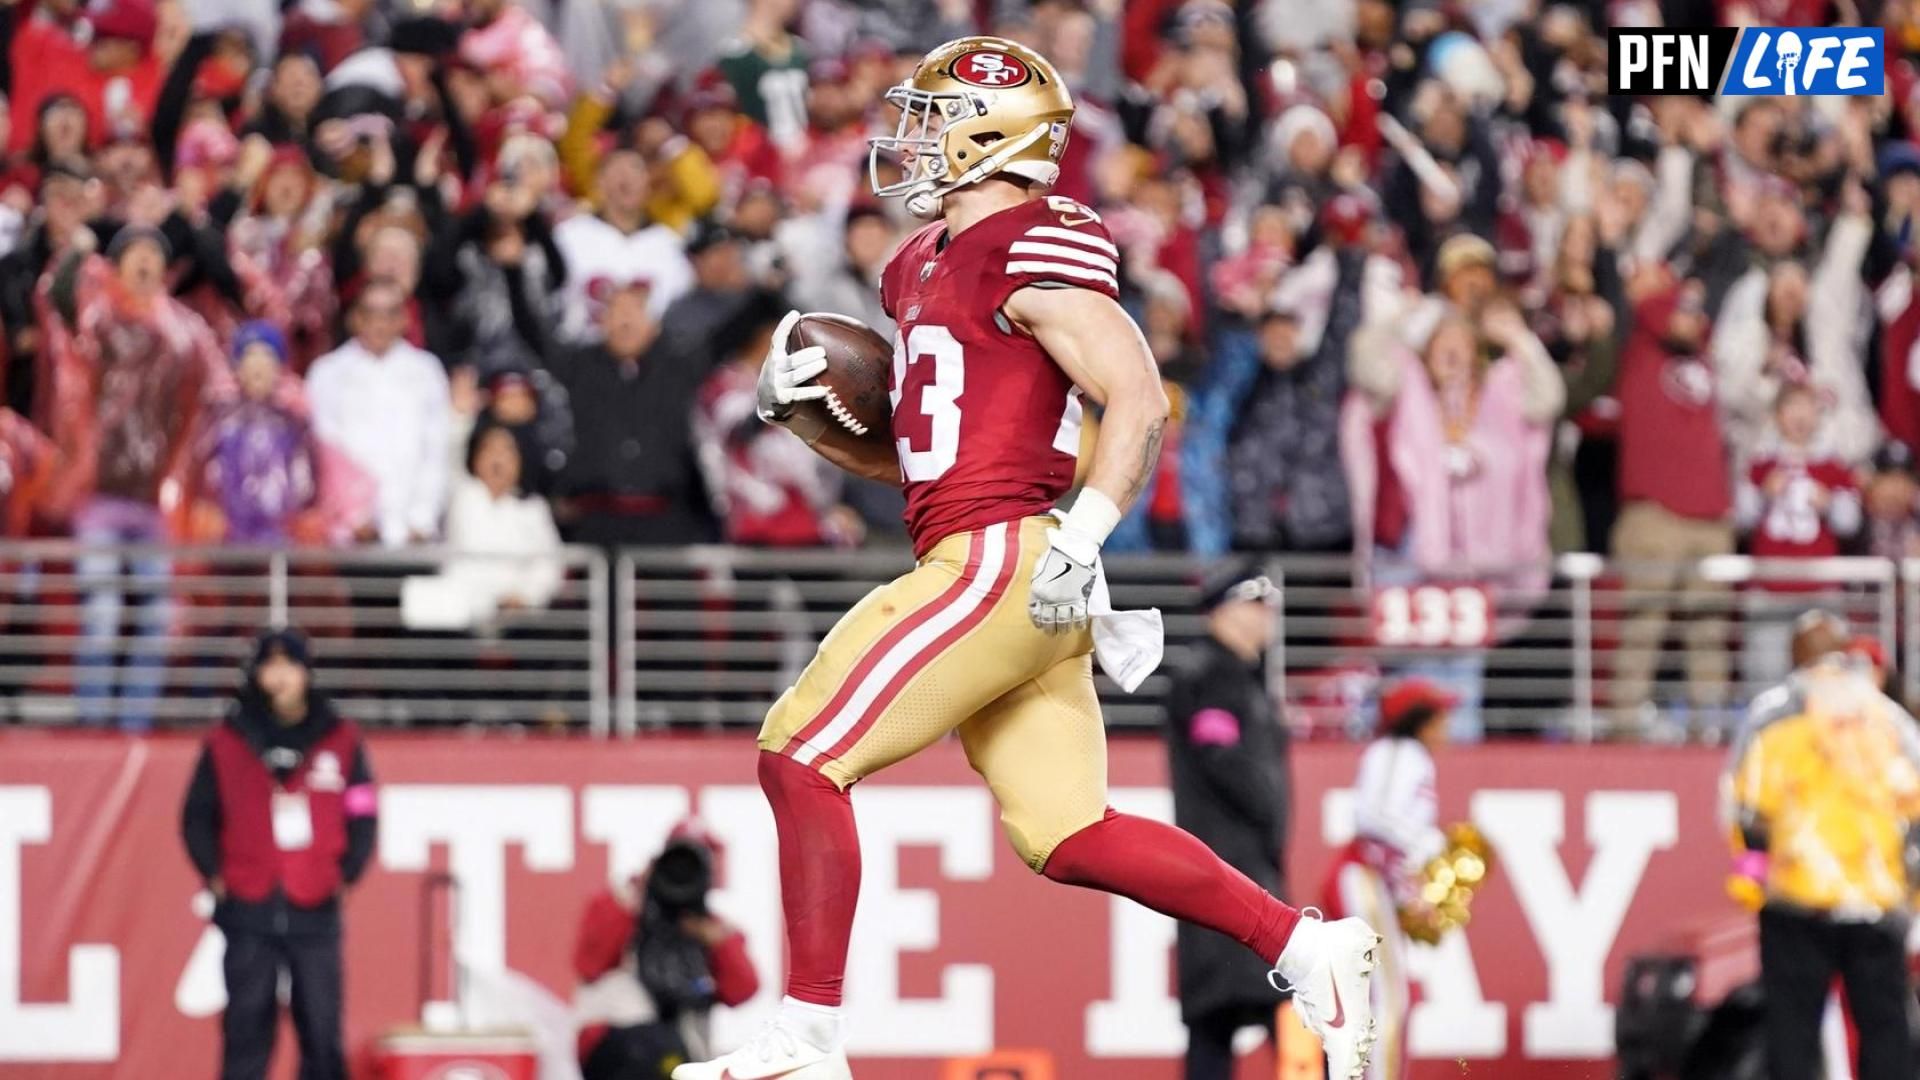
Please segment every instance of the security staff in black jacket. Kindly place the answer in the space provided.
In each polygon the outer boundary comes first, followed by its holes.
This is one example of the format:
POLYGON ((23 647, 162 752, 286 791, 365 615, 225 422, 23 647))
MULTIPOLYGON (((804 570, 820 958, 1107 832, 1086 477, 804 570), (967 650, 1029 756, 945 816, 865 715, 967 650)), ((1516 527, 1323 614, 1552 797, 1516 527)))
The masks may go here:
POLYGON ((223 1017, 222 1080, 265 1080, 279 1024, 277 989, 282 971, 289 976, 291 1010, 300 1050, 300 1080, 347 1080, 341 1025, 343 992, 340 896, 365 870, 375 846, 377 799, 364 747, 355 725, 338 715, 327 696, 312 687, 309 643, 295 630, 273 630, 259 636, 229 717, 208 735, 183 807, 182 827, 187 853, 216 899, 214 920, 226 937, 224 971, 228 1001, 223 1017))
MULTIPOLYGON (((1167 731, 1176 822, 1267 891, 1284 896, 1283 855, 1288 812, 1286 737, 1266 687, 1264 659, 1276 630, 1274 585, 1251 563, 1235 563, 1214 576, 1203 593, 1209 633, 1175 677, 1169 698, 1167 731)), ((1268 986, 1265 964, 1236 942, 1216 932, 1182 922, 1177 937, 1178 986, 1183 1021, 1189 1029, 1186 1080, 1228 1080, 1234 1072, 1233 1034, 1242 1027, 1261 1026, 1272 1032, 1280 995, 1268 986)))

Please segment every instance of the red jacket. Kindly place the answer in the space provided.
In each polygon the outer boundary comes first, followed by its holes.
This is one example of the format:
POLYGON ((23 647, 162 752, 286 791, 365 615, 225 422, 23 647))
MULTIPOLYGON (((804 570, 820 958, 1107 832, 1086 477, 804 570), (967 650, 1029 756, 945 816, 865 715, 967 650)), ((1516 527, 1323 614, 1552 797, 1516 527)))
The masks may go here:
POLYGON ((117 129, 129 133, 141 132, 151 118, 165 71, 151 51, 125 71, 109 73, 94 69, 86 46, 79 42, 68 27, 48 18, 28 17, 15 33, 11 49, 13 79, 11 103, 12 128, 9 152, 17 154, 30 150, 38 134, 38 112, 46 98, 62 92, 78 99, 88 114, 89 144, 100 147, 117 129))
POLYGON ((372 830, 355 825, 374 821, 376 798, 356 726, 329 713, 309 721, 317 727, 295 764, 278 780, 267 756, 286 752, 264 745, 257 730, 251 736, 242 719, 228 720, 208 735, 188 797, 182 825, 190 854, 203 877, 223 880, 228 901, 259 905, 280 896, 297 909, 330 908, 344 885, 358 877, 372 851, 372 830))
POLYGON ((1676 355, 1663 339, 1678 298, 1678 288, 1650 296, 1637 307, 1633 329, 1623 352, 1616 387, 1621 410, 1619 428, 1619 491, 1622 502, 1651 501, 1681 517, 1711 521, 1726 519, 1732 506, 1728 457, 1718 412, 1717 391, 1710 357, 1676 355))
MULTIPOLYGON (((605 889, 593 897, 582 917, 573 954, 573 972, 583 985, 610 977, 623 977, 620 970, 631 950, 637 925, 636 897, 643 893, 644 884, 637 880, 626 890, 605 889)), ((736 930, 707 952, 718 1003, 734 1007, 752 998, 759 990, 759 977, 748 954, 745 936, 736 930)), ((607 1033, 610 1025, 590 1016, 581 1016, 582 1026, 578 1036, 577 1051, 583 1062, 607 1033)))
POLYGON ((1881 336, 1880 395, 1880 416, 1890 435, 1911 447, 1920 446, 1920 391, 1913 379, 1912 355, 1920 340, 1920 283, 1916 283, 1916 291, 1902 311, 1887 324, 1881 336))

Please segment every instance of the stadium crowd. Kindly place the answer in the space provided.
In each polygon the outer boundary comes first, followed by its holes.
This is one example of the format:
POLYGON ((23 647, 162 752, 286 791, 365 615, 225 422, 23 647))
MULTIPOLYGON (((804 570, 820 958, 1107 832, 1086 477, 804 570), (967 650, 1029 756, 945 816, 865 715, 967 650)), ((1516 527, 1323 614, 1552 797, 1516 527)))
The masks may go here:
MULTIPOLYGON (((881 94, 941 39, 986 30, 1026 42, 1055 60, 1081 104, 1057 192, 1096 208, 1122 248, 1124 294, 1163 367, 1177 418, 1153 489, 1115 539, 1114 549, 1360 552, 1380 581, 1486 571, 1519 590, 1551 551, 1588 550, 1647 560, 1713 555, 1920 554, 1920 301, 1911 286, 1920 195, 1919 20, 1903 0, 1623 0, 1579 3, 1350 0, 456 0, 424 6, 364 0, 17 0, 1 6, 0 314, 5 350, 0 445, 7 531, 93 540, 413 545, 536 556, 560 542, 851 545, 899 537, 898 493, 848 480, 751 412, 755 368, 787 307, 844 311, 887 331, 876 271, 914 221, 869 194, 866 137, 894 122, 881 94), (1889 93, 1872 99, 1632 98, 1605 96, 1605 26, 1829 22, 1886 26, 1889 93)), ((1623 632, 1627 644, 1657 641, 1666 615, 1648 609, 1623 632)))

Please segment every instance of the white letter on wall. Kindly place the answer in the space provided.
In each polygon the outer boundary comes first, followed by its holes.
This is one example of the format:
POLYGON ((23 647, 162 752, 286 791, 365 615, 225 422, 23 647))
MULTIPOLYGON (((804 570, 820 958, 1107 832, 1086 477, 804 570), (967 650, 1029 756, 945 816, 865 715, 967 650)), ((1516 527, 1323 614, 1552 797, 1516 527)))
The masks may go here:
POLYGON ((57 1062, 113 1061, 119 1053, 119 955, 115 946, 104 944, 74 945, 67 954, 68 1002, 23 1004, 21 986, 24 963, 22 910, 25 894, 21 854, 24 845, 48 843, 52 832, 52 801, 48 787, 0 787, 0 1061, 57 1062))
MULTIPOLYGON (((449 869, 458 884, 455 954, 463 966, 491 974, 506 971, 505 848, 519 843, 526 868, 540 872, 563 872, 573 866, 574 844, 571 790, 558 785, 393 785, 382 790, 379 846, 382 866, 393 871, 426 871, 435 842, 447 844, 449 869)), ((428 1013, 442 1012, 446 1003, 429 1002, 428 1013)))
POLYGON ((1503 864, 1501 874, 1512 884, 1549 972, 1549 1001, 1528 1006, 1524 1016, 1524 1052, 1531 1058, 1603 1058, 1612 1052, 1613 1008, 1605 1003, 1604 966, 1653 851, 1671 848, 1677 842, 1678 817, 1675 796, 1665 792, 1593 792, 1586 798, 1585 837, 1594 853, 1578 893, 1571 884, 1559 849, 1564 836, 1564 796, 1552 791, 1481 791, 1473 797, 1473 817, 1493 843, 1503 864))
POLYGON ((996 833, 991 798, 984 789, 973 787, 863 787, 853 798, 861 840, 863 875, 846 988, 853 1029, 850 1053, 873 1056, 934 1056, 982 1053, 993 1049, 993 972, 987 964, 950 964, 942 970, 940 998, 903 1000, 900 995, 898 954, 935 949, 939 944, 939 896, 931 889, 902 889, 898 873, 898 848, 926 844, 939 849, 942 874, 952 880, 983 880, 990 877, 996 833))

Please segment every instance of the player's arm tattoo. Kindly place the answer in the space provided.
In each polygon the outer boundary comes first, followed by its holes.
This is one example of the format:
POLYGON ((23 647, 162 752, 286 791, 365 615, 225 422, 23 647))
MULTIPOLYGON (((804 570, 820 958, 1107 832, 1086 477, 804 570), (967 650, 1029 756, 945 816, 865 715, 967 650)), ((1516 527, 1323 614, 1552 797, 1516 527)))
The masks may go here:
POLYGON ((1161 417, 1151 421, 1144 434, 1139 461, 1129 482, 1124 505, 1129 505, 1142 494, 1157 465, 1164 436, 1165 418, 1161 417))

